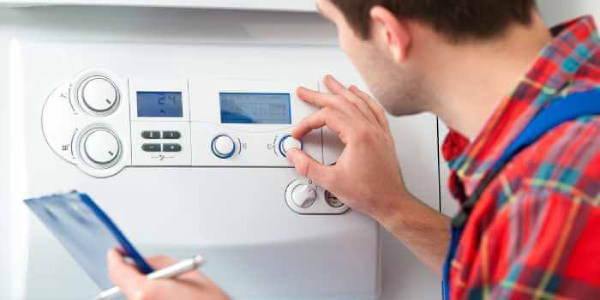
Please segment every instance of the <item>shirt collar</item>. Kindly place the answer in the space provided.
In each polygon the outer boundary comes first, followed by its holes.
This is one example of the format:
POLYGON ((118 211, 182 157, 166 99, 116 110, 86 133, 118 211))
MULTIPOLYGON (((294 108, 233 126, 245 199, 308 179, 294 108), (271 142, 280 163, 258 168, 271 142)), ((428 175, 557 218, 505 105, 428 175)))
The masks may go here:
MULTIPOLYGON (((593 17, 586 16, 575 20, 564 23, 551 29, 555 37, 541 52, 531 68, 518 85, 511 96, 504 100, 495 111, 476 139, 465 147, 461 155, 452 159, 449 163, 452 172, 456 174, 462 183, 467 194, 471 194, 482 178, 491 168, 510 144, 540 110, 563 93, 568 93, 572 88, 575 77, 582 65, 585 65, 600 48, 600 41, 593 17)), ((452 143, 449 137, 444 143, 452 143)))

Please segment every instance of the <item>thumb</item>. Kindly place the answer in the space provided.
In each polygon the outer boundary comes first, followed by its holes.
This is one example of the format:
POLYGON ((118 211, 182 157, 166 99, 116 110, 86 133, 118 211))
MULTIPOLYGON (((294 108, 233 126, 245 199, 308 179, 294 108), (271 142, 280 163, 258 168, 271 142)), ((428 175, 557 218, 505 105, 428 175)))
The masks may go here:
POLYGON ((114 284, 122 289, 124 293, 129 299, 133 299, 133 296, 137 294, 143 287, 146 281, 146 277, 139 272, 136 268, 125 262, 123 256, 116 250, 112 248, 107 255, 110 277, 114 284))
POLYGON ((331 180, 333 174, 333 170, 328 166, 326 166, 315 160, 304 152, 298 149, 290 149, 287 153, 287 157, 291 164, 295 166, 297 172, 302 176, 312 180, 316 183, 324 187, 326 187, 331 180))
POLYGON ((159 270, 173 265, 179 262, 171 258, 163 256, 157 256, 155 257, 146 258, 146 261, 151 265, 154 270, 159 270))

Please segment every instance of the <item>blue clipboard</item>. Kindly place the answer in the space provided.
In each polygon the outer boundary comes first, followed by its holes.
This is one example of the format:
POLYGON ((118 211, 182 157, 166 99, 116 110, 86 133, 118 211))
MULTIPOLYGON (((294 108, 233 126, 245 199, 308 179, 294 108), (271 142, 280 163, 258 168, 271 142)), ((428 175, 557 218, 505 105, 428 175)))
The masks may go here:
POLYGON ((101 289, 107 289, 114 286, 110 280, 108 272, 108 266, 106 258, 107 253, 110 249, 117 248, 121 249, 124 254, 133 260, 139 270, 144 274, 148 274, 154 271, 108 216, 88 195, 74 192, 67 194, 55 195, 34 199, 25 200, 25 202, 34 213, 54 235, 76 261, 97 285, 101 289))

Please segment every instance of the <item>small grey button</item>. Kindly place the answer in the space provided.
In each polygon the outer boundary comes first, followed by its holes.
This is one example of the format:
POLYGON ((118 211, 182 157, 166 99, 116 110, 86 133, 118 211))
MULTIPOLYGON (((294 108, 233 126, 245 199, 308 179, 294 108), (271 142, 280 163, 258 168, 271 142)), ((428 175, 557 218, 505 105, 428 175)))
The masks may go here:
POLYGON ((161 145, 159 144, 143 144, 142 146, 142 150, 146 152, 160 152, 161 150, 161 145))
POLYGON ((163 144, 163 151, 166 152, 181 152, 182 150, 182 146, 179 144, 163 144))
POLYGON ((160 139, 161 137, 160 131, 143 131, 142 133, 142 137, 145 139, 160 139))
POLYGON ((163 131, 162 134, 163 139, 180 139, 181 137, 181 133, 177 131, 163 131))
POLYGON ((337 197, 328 191, 326 191, 325 194, 325 198, 328 205, 334 208, 339 208, 345 205, 344 204, 344 203, 340 201, 337 197))

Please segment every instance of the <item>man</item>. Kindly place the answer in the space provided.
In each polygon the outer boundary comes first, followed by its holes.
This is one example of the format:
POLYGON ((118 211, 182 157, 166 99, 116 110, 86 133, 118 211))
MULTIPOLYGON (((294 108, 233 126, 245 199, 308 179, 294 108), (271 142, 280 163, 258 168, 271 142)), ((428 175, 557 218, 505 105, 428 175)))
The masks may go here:
MULTIPOLYGON (((373 93, 388 113, 395 116, 411 115, 427 111, 435 113, 453 129, 444 145, 444 154, 451 166, 451 191, 466 208, 452 224, 456 234, 446 273, 446 291, 452 299, 508 298, 513 299, 600 299, 600 188, 600 116, 580 114, 545 131, 521 151, 508 158, 500 168, 495 167, 518 137, 528 132, 530 122, 545 109, 570 99, 564 97, 600 89, 600 41, 592 18, 584 17, 549 30, 542 21, 533 0, 319 0, 320 12, 337 26, 341 47, 360 72, 373 93)), ((336 166, 323 166, 298 149, 288 155, 298 172, 334 193, 349 206, 372 217, 391 232, 430 268, 440 274, 450 246, 451 220, 428 207, 411 195, 404 185, 385 113, 367 94, 354 87, 347 88, 328 75, 324 80, 331 94, 323 94, 303 88, 298 89, 300 99, 323 109, 299 123, 293 135, 300 138, 312 130, 326 126, 341 137, 346 147, 336 166)), ((115 251, 109 257, 113 281, 122 287, 130 299, 228 299, 223 292, 200 273, 188 274, 177 280, 148 282, 115 251)), ((157 268, 173 263, 164 259, 154 260, 157 268)))

